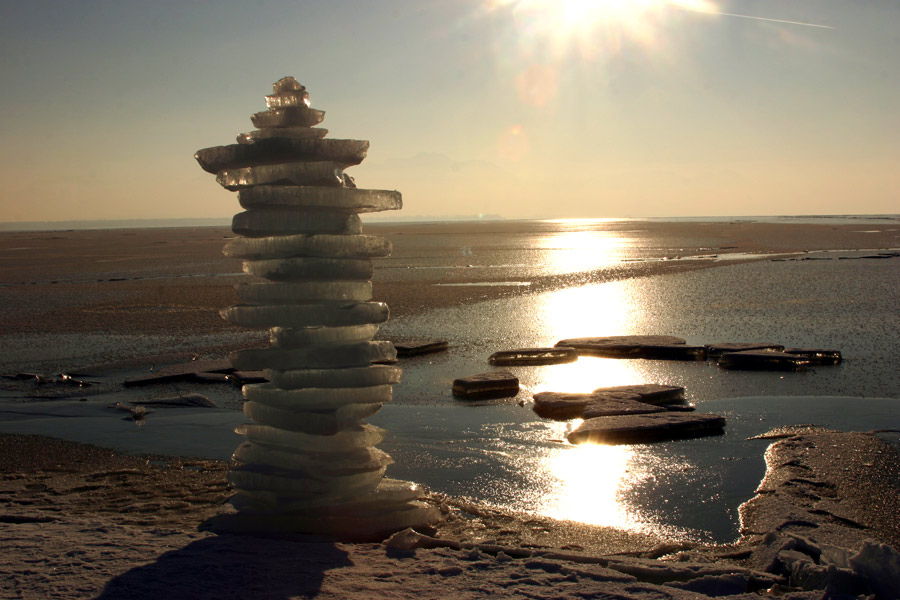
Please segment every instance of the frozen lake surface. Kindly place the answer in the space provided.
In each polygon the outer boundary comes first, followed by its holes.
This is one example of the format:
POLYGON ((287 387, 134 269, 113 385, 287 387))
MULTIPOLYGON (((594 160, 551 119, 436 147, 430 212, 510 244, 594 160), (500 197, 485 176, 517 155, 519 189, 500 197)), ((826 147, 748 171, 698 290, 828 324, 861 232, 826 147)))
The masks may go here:
POLYGON ((382 331, 387 337, 448 339, 451 351, 403 361, 405 382, 395 387, 395 402, 370 420, 391 430, 383 446, 396 460, 391 476, 418 480, 437 490, 553 517, 723 542, 737 538, 737 506, 750 498, 765 472, 763 453, 769 442, 746 439, 782 425, 812 424, 843 430, 900 429, 898 406, 900 318, 893 298, 900 287, 900 273, 895 260, 799 260, 737 264, 680 274, 640 278, 443 309, 389 322, 382 331), (449 390, 455 377, 493 370, 486 358, 499 349, 550 345, 569 336, 661 334, 685 337, 689 344, 736 341, 773 342, 787 345, 841 349, 846 360, 840 365, 797 372, 745 372, 720 370, 714 363, 583 358, 573 364, 512 368, 523 386, 516 399, 473 402, 453 398, 449 390), (576 423, 560 423, 536 417, 527 401, 539 391, 586 392, 601 387, 636 383, 659 383, 686 387, 686 398, 701 411, 721 414, 729 419, 724 436, 649 445, 572 447, 564 439, 576 423))

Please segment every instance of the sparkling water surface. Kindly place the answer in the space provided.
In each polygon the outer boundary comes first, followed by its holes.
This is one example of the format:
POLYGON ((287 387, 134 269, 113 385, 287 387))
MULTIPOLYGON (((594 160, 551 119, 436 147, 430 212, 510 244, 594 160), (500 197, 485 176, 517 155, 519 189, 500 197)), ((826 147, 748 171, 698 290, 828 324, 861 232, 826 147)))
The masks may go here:
POLYGON ((396 459, 388 474, 421 482, 440 492, 468 496, 501 506, 547 516, 723 543, 738 537, 738 505, 749 499, 765 473, 763 453, 769 441, 746 439, 782 425, 813 424, 843 430, 900 429, 898 351, 900 316, 894 299, 900 287, 900 272, 896 260, 832 260, 746 262, 685 273, 638 278, 435 310, 389 322, 381 331, 385 336, 449 340, 449 352, 403 360, 404 382, 394 388, 395 401, 370 420, 391 432, 381 447, 396 459), (454 378, 494 370, 486 360, 495 350, 552 345, 566 337, 662 333, 684 337, 690 344, 747 341, 842 350, 843 364, 794 372, 745 372, 721 370, 711 362, 624 360, 585 357, 566 365, 510 368, 522 381, 517 398, 474 402, 454 398, 449 392, 454 378), (539 391, 586 392, 598 387, 654 382, 686 387, 686 399, 700 411, 719 413, 728 419, 724 436, 644 445, 610 446, 571 446, 564 437, 579 421, 564 423, 539 418, 531 411, 530 397, 539 391))

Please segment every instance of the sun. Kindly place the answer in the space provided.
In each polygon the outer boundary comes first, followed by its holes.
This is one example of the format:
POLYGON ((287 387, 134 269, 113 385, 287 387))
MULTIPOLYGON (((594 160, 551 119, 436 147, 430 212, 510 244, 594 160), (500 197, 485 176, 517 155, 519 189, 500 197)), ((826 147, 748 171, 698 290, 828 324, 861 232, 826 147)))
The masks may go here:
POLYGON ((651 47, 655 44, 660 25, 673 10, 710 11, 715 9, 712 0, 489 0, 489 8, 508 10, 517 23, 521 35, 532 43, 543 43, 557 56, 576 50, 581 58, 594 58, 599 55, 618 52, 626 42, 651 47))

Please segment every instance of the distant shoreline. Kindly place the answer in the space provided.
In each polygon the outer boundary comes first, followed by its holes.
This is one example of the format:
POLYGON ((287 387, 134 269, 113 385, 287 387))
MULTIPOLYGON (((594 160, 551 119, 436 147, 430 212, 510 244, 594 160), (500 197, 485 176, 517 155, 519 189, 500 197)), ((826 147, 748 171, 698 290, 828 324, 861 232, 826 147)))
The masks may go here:
MULTIPOLYGON (((364 224, 381 225, 504 221, 505 222, 536 221, 584 223, 595 222, 639 222, 643 221, 660 222, 752 222, 809 224, 824 223, 876 223, 897 222, 900 226, 900 214, 869 214, 849 215, 836 214, 832 215, 761 215, 670 217, 607 217, 520 219, 491 215, 482 216, 474 215, 441 217, 437 216, 420 216, 384 218, 364 219, 364 224)), ((0 232, 39 232, 87 230, 206 227, 231 226, 231 217, 217 218, 133 219, 41 221, 0 222, 0 232)))

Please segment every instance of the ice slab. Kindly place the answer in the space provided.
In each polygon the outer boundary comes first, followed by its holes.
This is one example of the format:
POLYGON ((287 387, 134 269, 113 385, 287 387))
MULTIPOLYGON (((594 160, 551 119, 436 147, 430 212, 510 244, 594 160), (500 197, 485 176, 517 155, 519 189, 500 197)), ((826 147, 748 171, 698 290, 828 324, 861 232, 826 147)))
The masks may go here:
POLYGON ((260 129, 292 127, 309 127, 317 125, 324 120, 325 112, 304 106, 291 106, 293 107, 274 108, 267 111, 256 113, 251 116, 251 121, 255 127, 260 129))
POLYGON ((290 327, 308 327, 313 326, 334 327, 382 323, 388 319, 388 308, 386 304, 379 302, 357 303, 309 304, 277 305, 235 305, 220 311, 221 316, 232 324, 249 328, 290 327))
POLYGON ((229 483, 242 490, 270 490, 276 492, 282 491, 310 495, 337 496, 350 493, 363 493, 374 489, 382 477, 384 469, 358 474, 320 480, 309 477, 298 471, 268 469, 262 465, 243 465, 230 470, 227 477, 229 483))
POLYGON ((202 374, 214 373, 223 374, 233 372, 233 368, 227 360, 198 360, 174 365, 164 366, 144 375, 127 378, 122 385, 126 387, 131 387, 168 382, 196 380, 202 374))
POLYGON ((310 411, 284 410, 247 400, 243 405, 243 411, 246 416, 263 425, 267 425, 281 429, 317 435, 333 435, 340 431, 360 424, 361 420, 374 414, 381 408, 381 403, 363 404, 348 404, 329 411, 310 411))
POLYGON ((265 371, 273 385, 285 390, 318 387, 327 388, 360 388, 400 383, 402 370, 396 367, 381 365, 374 365, 367 367, 348 368, 338 369, 311 369, 282 371, 270 369, 265 371))
POLYGON ((236 284, 234 288, 239 298, 243 303, 252 304, 279 304, 325 302, 363 302, 372 299, 372 284, 367 281, 309 281, 307 282, 259 282, 236 284))
POLYGON ((489 358, 489 363, 496 365, 546 365, 573 362, 578 359, 578 353, 574 348, 560 347, 553 348, 524 348, 494 352, 489 358))
POLYGON ((354 452, 339 454, 313 454, 257 444, 248 441, 240 445, 233 454, 233 459, 242 463, 255 463, 277 467, 278 466, 307 473, 316 478, 323 479, 333 476, 341 476, 367 472, 384 468, 393 462, 389 455, 375 448, 362 448, 354 452))
POLYGON ((392 401, 392 389, 390 385, 381 385, 369 387, 343 388, 310 388, 287 390, 278 388, 269 383, 245 385, 242 390, 244 399, 287 411, 297 409, 309 411, 322 410, 333 410, 348 404, 370 404, 377 403, 382 404, 392 401))
POLYGON ((576 348, 580 353, 593 356, 617 358, 639 358, 643 347, 648 346, 664 346, 686 344, 686 340, 673 336, 648 335, 644 336, 614 336, 575 338, 558 341, 556 346, 576 348))
POLYGON ((519 380, 511 373, 504 371, 489 372, 455 379, 452 385, 452 392, 454 396, 465 398, 498 398, 515 396, 519 390, 519 380))
POLYGON ((767 370, 784 371, 797 370, 813 364, 811 360, 801 355, 775 351, 760 350, 756 351, 722 353, 718 360, 718 366, 726 369, 741 370, 767 370))
POLYGON ((315 435, 281 429, 264 425, 249 423, 244 423, 235 428, 235 432, 246 437, 246 439, 255 443, 290 450, 302 449, 306 452, 313 453, 339 453, 354 452, 361 448, 368 448, 376 445, 382 441, 386 433, 384 429, 368 424, 343 430, 333 435, 315 435))
POLYGON ((596 394, 601 394, 609 392, 626 392, 639 395, 642 402, 653 404, 661 404, 676 403, 684 399, 685 387, 656 384, 634 384, 636 385, 615 386, 598 388, 592 392, 596 394))
POLYGON ((837 350, 823 349, 797 348, 788 348, 783 351, 788 354, 799 356, 809 360, 815 365, 836 365, 841 363, 842 359, 841 352, 837 350))
POLYGON ((335 280, 369 280, 373 276, 374 268, 372 261, 368 259, 301 257, 294 258, 274 259, 252 261, 244 261, 243 268, 246 273, 274 281, 335 280))
POLYGON ((378 326, 374 324, 364 324, 339 327, 308 327, 292 328, 274 327, 270 329, 270 344, 282 348, 292 348, 316 346, 323 347, 356 343, 371 340, 377 331, 378 326))
POLYGON ((631 444, 719 434, 724 430, 725 418, 718 415, 701 413, 663 412, 651 414, 600 417, 586 420, 566 437, 573 444, 589 443, 610 444, 631 444))
POLYGON ((445 350, 449 347, 449 343, 444 340, 408 340, 400 342, 394 341, 394 345, 397 352, 398 356, 415 356, 425 354, 440 352, 445 350))
POLYGON ((314 137, 295 139, 287 137, 272 137, 258 140, 251 144, 232 144, 201 149, 195 153, 195 158, 205 171, 215 174, 219 171, 261 165, 307 161, 332 161, 343 167, 359 164, 364 160, 370 143, 363 140, 326 139, 314 137))
POLYGON ((584 411, 589 407, 595 405, 608 407, 609 414, 626 414, 636 412, 643 407, 643 412, 659 412, 664 409, 656 409, 651 405, 642 402, 640 395, 634 393, 613 391, 598 393, 572 393, 542 392, 534 395, 534 412, 543 418, 551 418, 555 420, 567 420, 579 418, 584 418, 584 411))
POLYGON ((357 215, 328 211, 315 211, 303 212, 273 209, 255 209, 235 214, 232 220, 232 232, 253 238, 272 236, 303 234, 342 234, 348 236, 361 233, 361 223, 357 215))
POLYGON ((251 493, 242 493, 246 501, 258 505, 263 503, 267 509, 283 513, 312 510, 318 514, 336 516, 374 511, 384 511, 420 498, 426 493, 426 489, 413 483, 384 477, 380 483, 373 491, 351 497, 339 497, 322 500, 312 498, 292 496, 288 494, 276 494, 266 491, 255 491, 251 493))
POLYGON ((232 365, 238 370, 257 370, 268 368, 283 370, 311 368, 335 368, 364 366, 376 362, 387 362, 396 359, 396 352, 390 341, 369 341, 355 344, 323 347, 281 348, 277 347, 244 349, 233 352, 229 355, 232 365))
POLYGON ((239 134, 236 139, 239 144, 251 144, 261 140, 276 138, 296 139, 315 138, 322 138, 327 135, 328 130, 323 128, 307 127, 287 127, 283 128, 256 130, 239 134))
POLYGON ((402 208, 402 195, 396 191, 330 187, 279 185, 281 186, 261 185, 239 191, 239 201, 242 207, 247 208, 262 206, 301 208, 324 208, 359 213, 378 212, 388 210, 398 210, 402 208))
POLYGON ((736 352, 754 350, 771 350, 782 351, 785 346, 773 343, 763 343, 741 342, 739 343, 715 343, 706 345, 708 357, 712 358, 717 357, 724 353, 731 352, 736 352))
POLYGON ((589 419, 604 417, 626 415, 651 414, 665 412, 669 409, 661 406, 648 404, 634 399, 608 397, 586 405, 583 410, 582 418, 589 419))
POLYGON ((344 186, 343 166, 333 161, 316 161, 314 162, 299 162, 228 169, 220 171, 217 176, 217 181, 224 187, 232 191, 240 190, 248 187, 268 184, 304 186, 327 186, 340 187, 344 186))
POLYGON ((380 236, 366 235, 330 235, 302 234, 300 235, 283 235, 255 238, 236 238, 226 244, 223 253, 227 256, 253 260, 307 256, 335 258, 371 258, 388 256, 393 248, 390 241, 380 236))

